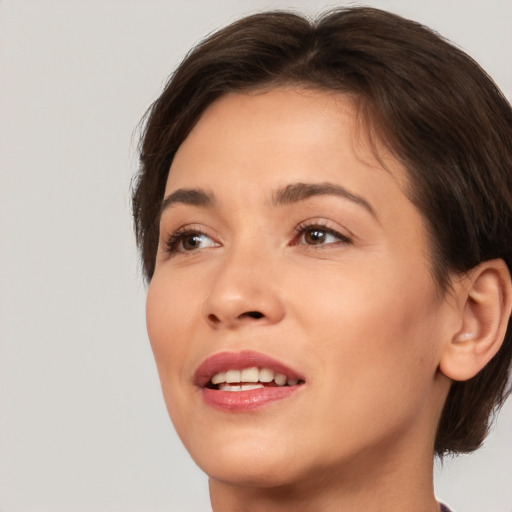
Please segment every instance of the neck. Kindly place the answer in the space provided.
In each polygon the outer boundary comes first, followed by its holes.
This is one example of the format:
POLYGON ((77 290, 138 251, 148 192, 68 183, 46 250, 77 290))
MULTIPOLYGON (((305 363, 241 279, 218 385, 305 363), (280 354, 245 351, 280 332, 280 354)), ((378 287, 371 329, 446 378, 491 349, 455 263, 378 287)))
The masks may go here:
POLYGON ((335 487, 325 482, 310 482, 292 486, 281 486, 273 488, 235 487, 215 480, 210 480, 210 493, 213 512, 288 512, 292 510, 296 512, 338 512, 360 510, 367 512, 408 512, 412 510, 416 512, 439 512, 439 506, 434 496, 431 480, 426 481, 418 480, 413 487, 404 487, 399 480, 393 479, 387 486, 382 482, 369 488, 362 488, 352 482, 347 485, 340 484, 335 487))
POLYGON ((339 512, 359 510, 370 512, 439 512, 439 506, 434 495, 431 450, 425 450, 422 456, 414 456, 412 450, 397 450, 392 456, 375 454, 356 464, 353 463, 337 470, 316 468, 311 474, 291 484, 261 487, 233 484, 210 479, 210 494, 213 512, 288 512, 292 510, 296 512, 339 512))

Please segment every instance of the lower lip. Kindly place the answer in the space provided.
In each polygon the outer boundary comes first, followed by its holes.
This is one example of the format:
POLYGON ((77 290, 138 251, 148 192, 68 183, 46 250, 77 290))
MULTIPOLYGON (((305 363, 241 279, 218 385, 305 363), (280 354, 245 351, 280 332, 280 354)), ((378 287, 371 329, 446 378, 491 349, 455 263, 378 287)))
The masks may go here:
POLYGON ((219 410, 233 412, 246 412, 258 409, 272 402, 288 398, 292 396, 301 386, 297 385, 295 386, 267 387, 244 391, 223 391, 207 388, 203 388, 202 393, 203 399, 207 405, 219 410))

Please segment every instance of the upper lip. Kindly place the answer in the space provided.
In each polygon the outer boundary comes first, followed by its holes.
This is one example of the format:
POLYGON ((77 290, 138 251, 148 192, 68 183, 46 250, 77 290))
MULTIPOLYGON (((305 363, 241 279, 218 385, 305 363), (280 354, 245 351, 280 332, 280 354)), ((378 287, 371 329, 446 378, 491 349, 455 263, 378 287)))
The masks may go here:
POLYGON ((252 351, 243 351, 239 352, 223 352, 210 356, 201 363, 195 372, 194 377, 194 383, 200 387, 204 387, 211 379, 215 374, 232 369, 242 369, 254 367, 263 368, 269 368, 275 372, 286 375, 288 379, 304 380, 303 376, 283 363, 267 355, 252 351))

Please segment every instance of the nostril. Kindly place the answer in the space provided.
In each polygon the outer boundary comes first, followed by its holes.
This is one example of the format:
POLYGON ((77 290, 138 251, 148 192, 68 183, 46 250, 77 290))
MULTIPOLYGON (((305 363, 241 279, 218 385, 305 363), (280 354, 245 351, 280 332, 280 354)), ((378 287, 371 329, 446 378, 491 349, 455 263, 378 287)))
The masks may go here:
POLYGON ((239 316, 243 317, 245 316, 256 319, 259 319, 263 317, 263 315, 261 312, 257 311, 251 311, 244 313, 239 316))
POLYGON ((213 314, 209 314, 208 317, 209 321, 215 324, 219 323, 220 322, 219 318, 215 315, 213 314))

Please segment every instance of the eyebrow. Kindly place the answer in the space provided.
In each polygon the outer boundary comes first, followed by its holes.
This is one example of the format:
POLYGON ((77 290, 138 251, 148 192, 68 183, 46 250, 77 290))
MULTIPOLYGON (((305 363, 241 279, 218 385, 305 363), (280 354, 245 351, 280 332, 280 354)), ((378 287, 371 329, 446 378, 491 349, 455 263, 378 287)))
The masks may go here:
POLYGON ((214 195, 201 189, 185 189, 178 189, 165 197, 161 205, 159 217, 161 217, 166 210, 178 204, 191 205, 201 207, 212 207, 215 203, 214 195))
POLYGON ((377 218, 376 212, 373 206, 364 198, 347 190, 347 189, 339 185, 326 182, 317 184, 303 183, 299 183, 291 184, 275 192, 271 203, 276 206, 295 203, 317 196, 326 195, 335 195, 349 200, 363 207, 373 216, 377 218))
MULTIPOLYGON (((373 216, 377 218, 376 212, 372 205, 364 198, 347 190, 345 187, 335 184, 327 182, 321 183, 300 183, 290 184, 285 187, 274 192, 271 203, 274 206, 278 206, 291 204, 306 200, 312 197, 324 195, 335 195, 349 200, 363 207, 373 216)), ((183 188, 175 191, 164 198, 160 210, 159 219, 164 212, 175 205, 180 204, 202 207, 211 207, 215 205, 215 198, 213 194, 202 189, 198 188, 183 188)))

